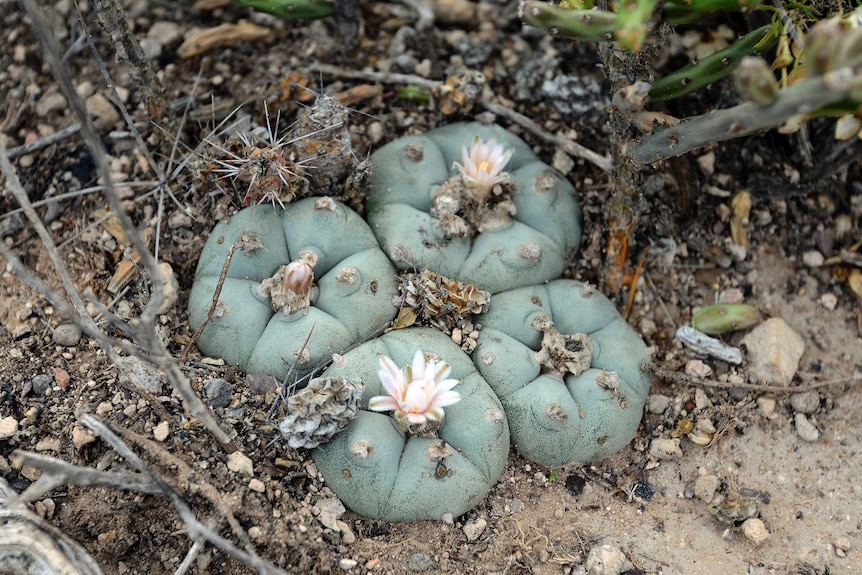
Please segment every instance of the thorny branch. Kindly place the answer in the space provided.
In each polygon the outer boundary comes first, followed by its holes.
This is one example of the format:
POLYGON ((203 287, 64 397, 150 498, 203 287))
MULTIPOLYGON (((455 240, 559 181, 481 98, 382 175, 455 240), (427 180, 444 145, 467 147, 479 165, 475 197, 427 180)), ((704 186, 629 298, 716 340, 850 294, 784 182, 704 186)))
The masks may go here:
POLYGON ((737 383, 725 382, 709 379, 697 379, 659 366, 651 363, 647 363, 642 366, 643 370, 654 374, 658 379, 690 386, 703 386, 730 389, 743 389, 753 391, 776 393, 801 393, 838 385, 862 385, 862 374, 857 374, 850 377, 794 386, 783 386, 764 384, 737 383))

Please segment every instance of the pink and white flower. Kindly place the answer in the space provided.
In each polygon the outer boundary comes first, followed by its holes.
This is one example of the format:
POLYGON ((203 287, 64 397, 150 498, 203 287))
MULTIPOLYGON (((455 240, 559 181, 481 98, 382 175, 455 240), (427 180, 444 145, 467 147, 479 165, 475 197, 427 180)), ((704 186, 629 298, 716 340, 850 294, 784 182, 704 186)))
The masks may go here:
POLYGON ((417 350, 410 365, 402 370, 387 356, 380 357, 378 374, 382 384, 388 395, 372 397, 369 402, 369 409, 375 411, 392 411, 401 428, 421 427, 428 423, 441 421, 444 415, 444 408, 460 401, 461 395, 452 389, 460 383, 458 379, 447 378, 452 369, 447 362, 426 361, 422 350, 417 350))
POLYGON ((514 149, 507 150, 493 138, 486 142, 476 135, 469 150, 462 144, 461 153, 461 163, 455 162, 453 167, 459 171, 467 181, 484 189, 489 189, 495 185, 508 179, 508 174, 503 170, 513 155, 514 149))

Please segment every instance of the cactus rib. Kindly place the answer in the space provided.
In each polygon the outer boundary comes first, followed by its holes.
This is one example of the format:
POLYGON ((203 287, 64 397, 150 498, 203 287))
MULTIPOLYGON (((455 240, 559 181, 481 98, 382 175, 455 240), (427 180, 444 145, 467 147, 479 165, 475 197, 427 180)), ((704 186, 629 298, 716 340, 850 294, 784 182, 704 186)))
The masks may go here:
POLYGON ((519 14, 525 24, 544 30, 552 35, 577 40, 599 42, 612 40, 614 34, 619 28, 619 15, 615 13, 601 10, 579 10, 563 8, 538 1, 522 1, 519 7, 519 14))

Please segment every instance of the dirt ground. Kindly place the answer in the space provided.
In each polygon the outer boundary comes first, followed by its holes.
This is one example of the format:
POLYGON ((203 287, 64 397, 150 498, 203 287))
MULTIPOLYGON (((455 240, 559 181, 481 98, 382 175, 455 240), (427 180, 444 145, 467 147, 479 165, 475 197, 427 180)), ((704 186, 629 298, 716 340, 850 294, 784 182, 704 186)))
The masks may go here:
MULTIPOLYGON (((512 454, 502 477, 479 506, 453 522, 403 524, 372 520, 345 511, 340 531, 320 521, 334 501, 306 453, 272 443, 276 430, 265 420, 274 391, 192 351, 186 367, 201 395, 214 377, 232 384, 231 401, 214 412, 253 464, 252 476, 228 469, 226 455, 201 425, 188 419, 178 396, 155 374, 150 395, 130 390, 94 340, 57 341, 57 328, 67 322, 39 292, 4 265, 0 285, 0 474, 19 492, 36 480, 39 470, 13 466, 12 450, 29 450, 100 470, 125 469, 123 459, 100 439, 86 438, 74 414, 84 408, 148 441, 125 440, 175 488, 201 521, 230 538, 225 509, 236 518, 261 556, 292 573, 583 573, 589 549, 606 543, 624 550, 632 565, 626 573, 791 575, 862 574, 862 391, 862 304, 844 280, 849 269, 823 262, 862 239, 862 186, 859 143, 837 144, 826 121, 810 123, 807 138, 769 134, 700 151, 644 175, 645 212, 633 240, 630 266, 651 246, 628 321, 649 343, 657 366, 680 374, 695 356, 673 336, 697 308, 720 298, 752 304, 765 316, 784 319, 806 346, 792 385, 837 381, 805 396, 747 388, 748 368, 701 357, 712 371, 705 384, 654 381, 647 412, 635 439, 617 455, 595 464, 546 469, 512 454), (740 190, 748 190, 753 202, 745 260, 730 256, 730 198, 740 190), (653 441, 679 437, 681 451, 667 458, 650 454, 653 441), (749 516, 761 519, 769 536, 759 544, 738 525, 749 516), (685 426, 699 421, 715 427, 707 446, 692 441, 685 426), (816 437, 801 438, 798 413, 816 427, 816 437)), ((319 90, 349 98, 352 143, 360 159, 394 138, 477 116, 481 109, 447 115, 437 107, 399 93, 407 84, 350 77, 349 71, 413 74, 436 80, 465 68, 480 70, 487 80, 484 98, 528 116, 547 132, 570 138, 602 155, 609 153, 608 96, 595 48, 522 30, 513 3, 433 1, 438 18, 426 28, 406 3, 360 2, 363 26, 354 55, 332 19, 291 23, 234 6, 199 11, 186 3, 124 2, 133 34, 140 40, 167 95, 160 126, 149 124, 141 93, 84 4, 94 42, 136 123, 170 179, 174 199, 165 198, 158 248, 178 280, 178 303, 159 320, 170 351, 177 359, 192 336, 185 309, 200 249, 217 221, 242 207, 243 194, 226 181, 214 182, 194 152, 218 120, 237 107, 256 125, 266 125, 266 111, 286 127, 319 90), (181 59, 177 50, 191 31, 243 20, 269 30, 257 40, 215 46, 196 56, 181 59), (186 145, 170 159, 172 141, 186 145), (171 171, 186 156, 186 168, 171 171)), ((34 510, 84 546, 107 574, 174 573, 191 546, 186 527, 164 496, 64 485, 36 504, 34 510)), ((1 137, 9 149, 50 136, 75 123, 18 3, 0 1, 1 137)), ((146 282, 134 281, 116 298, 106 288, 122 257, 122 249, 99 221, 107 202, 98 192, 43 203, 39 209, 78 288, 132 318, 146 299, 146 282)), ((69 74, 89 102, 119 182, 146 182, 156 177, 117 111, 68 1, 43 3, 60 40, 69 74)), ((569 161, 553 145, 498 116, 497 121, 523 137, 542 159, 568 173, 584 209, 585 238, 566 275, 600 285, 610 176, 582 158, 569 161)), ((94 186, 97 174, 80 137, 74 134, 38 151, 13 158, 20 178, 33 202, 94 186)), ((53 287, 60 282, 42 246, 6 188, 0 190, 0 232, 8 246, 53 287)), ((156 230, 159 197, 150 186, 122 185, 128 211, 140 229, 156 230)), ((253 569, 207 546, 192 563, 191 572, 222 574, 249 573, 253 569)), ((732 90, 716 88, 703 97, 682 102, 672 112, 685 114, 733 101, 732 90)), ((671 69, 684 58, 673 45, 664 64, 671 69)), ((741 32, 751 23, 737 16, 727 22, 741 32)), ((628 292, 608 294, 623 310, 628 292)), ((724 336, 737 347, 745 332, 724 336)))

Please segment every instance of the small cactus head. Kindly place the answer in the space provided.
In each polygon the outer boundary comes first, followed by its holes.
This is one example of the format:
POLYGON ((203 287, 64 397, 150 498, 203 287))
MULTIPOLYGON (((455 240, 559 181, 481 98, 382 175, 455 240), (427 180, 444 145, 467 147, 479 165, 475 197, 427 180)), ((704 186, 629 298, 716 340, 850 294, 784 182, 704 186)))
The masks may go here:
POLYGON ((493 138, 486 142, 476 135, 469 150, 462 144, 461 153, 461 163, 455 162, 453 167, 458 170, 469 183, 486 190, 508 179, 508 174, 503 170, 513 155, 513 150, 507 149, 493 138))
POLYGON ((444 408, 460 401, 461 395, 452 389, 459 384, 459 380, 450 378, 451 367, 444 361, 426 360, 422 350, 416 350, 412 363, 402 370, 389 358, 385 356, 380 358, 378 374, 382 384, 388 395, 371 397, 368 408, 373 411, 392 411, 397 424, 402 431, 417 434, 433 433, 439 427, 444 415, 444 408))

